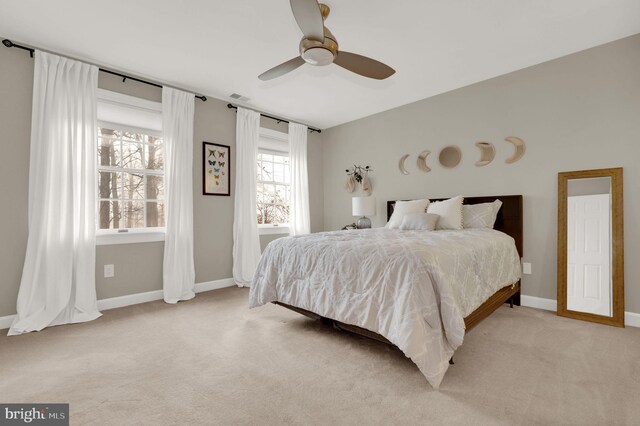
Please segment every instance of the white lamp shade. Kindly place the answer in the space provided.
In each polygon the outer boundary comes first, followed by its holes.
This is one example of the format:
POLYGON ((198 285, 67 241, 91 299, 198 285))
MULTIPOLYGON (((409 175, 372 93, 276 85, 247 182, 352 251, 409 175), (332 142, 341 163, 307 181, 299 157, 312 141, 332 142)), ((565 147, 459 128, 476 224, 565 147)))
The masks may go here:
POLYGON ((353 216, 374 216, 376 211, 376 201, 375 197, 366 196, 368 197, 352 197, 352 212, 353 216))

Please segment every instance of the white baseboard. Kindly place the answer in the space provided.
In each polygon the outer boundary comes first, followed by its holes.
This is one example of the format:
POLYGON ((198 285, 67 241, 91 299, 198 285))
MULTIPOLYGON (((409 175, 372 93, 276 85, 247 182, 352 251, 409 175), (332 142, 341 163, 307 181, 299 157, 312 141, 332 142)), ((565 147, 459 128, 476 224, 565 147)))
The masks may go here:
POLYGON ((145 292, 104 299, 98 300, 98 309, 101 311, 138 304, 159 300, 163 299, 163 290, 154 290, 156 291, 145 292))
POLYGON ((640 327, 640 314, 631 312, 625 312, 625 326, 627 326, 640 327))
MULTIPOLYGON (((521 305, 523 306, 552 311, 557 311, 557 301, 552 299, 548 299, 531 296, 521 295, 521 305)), ((640 314, 631 312, 625 312, 625 326, 640 327, 640 314)))
POLYGON ((199 283, 195 285, 195 292, 198 293, 213 290, 229 287, 235 286, 236 284, 233 278, 228 278, 206 282, 199 283))
POLYGON ((8 315, 10 316, 6 316, 0 317, 0 330, 3 329, 9 329, 14 320, 16 315, 8 315))
POLYGON ((521 305, 526 307, 530 307, 538 309, 553 311, 557 311, 557 301, 552 299, 548 299, 525 295, 521 295, 521 305))
MULTIPOLYGON (((98 300, 98 309, 102 311, 117 308, 143 303, 159 300, 163 299, 163 290, 156 290, 148 292, 133 294, 110 298, 98 300)), ((224 279, 205 282, 195 284, 195 292, 197 293, 229 287, 236 285, 232 277, 224 279)), ((10 327, 14 320, 16 315, 10 315, 8 316, 0 317, 0 329, 6 329, 10 327)))

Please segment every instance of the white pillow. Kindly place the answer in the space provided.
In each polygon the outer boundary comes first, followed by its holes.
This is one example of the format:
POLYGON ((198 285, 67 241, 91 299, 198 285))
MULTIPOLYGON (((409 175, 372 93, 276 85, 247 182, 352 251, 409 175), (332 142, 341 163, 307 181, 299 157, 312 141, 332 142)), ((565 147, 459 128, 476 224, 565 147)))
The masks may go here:
POLYGON ((495 200, 494 202, 471 205, 463 205, 463 222, 464 228, 493 228, 498 212, 502 205, 501 200, 495 200))
POLYGON ((404 216, 400 225, 398 229, 405 230, 422 230, 433 231, 439 218, 439 216, 435 214, 427 213, 412 213, 404 215, 404 216))
POLYGON ((428 207, 427 213, 432 213, 440 216, 436 227, 437 230, 446 229, 463 229, 462 210, 463 196, 458 196, 444 201, 431 203, 428 207))
POLYGON ((391 217, 385 227, 391 229, 398 229, 403 220, 404 215, 411 213, 425 213, 429 203, 429 199, 420 199, 422 200, 404 201, 396 201, 393 213, 391 217))

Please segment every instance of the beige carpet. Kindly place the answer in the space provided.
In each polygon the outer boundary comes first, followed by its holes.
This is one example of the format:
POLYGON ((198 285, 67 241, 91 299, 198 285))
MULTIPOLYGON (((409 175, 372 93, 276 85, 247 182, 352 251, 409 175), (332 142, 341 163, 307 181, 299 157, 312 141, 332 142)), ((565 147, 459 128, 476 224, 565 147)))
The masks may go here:
POLYGON ((438 392, 433 390, 412 362, 395 348, 340 332, 273 305, 247 310, 247 289, 230 288, 197 295, 194 300, 173 306, 155 302, 105 312, 103 317, 91 323, 56 327, 22 336, 0 338, 0 402, 70 402, 72 425, 94 424, 105 425, 143 424, 156 425, 241 424, 560 424, 591 425, 640 423, 640 328, 620 329, 556 317, 553 313, 525 308, 501 308, 468 334, 438 392))

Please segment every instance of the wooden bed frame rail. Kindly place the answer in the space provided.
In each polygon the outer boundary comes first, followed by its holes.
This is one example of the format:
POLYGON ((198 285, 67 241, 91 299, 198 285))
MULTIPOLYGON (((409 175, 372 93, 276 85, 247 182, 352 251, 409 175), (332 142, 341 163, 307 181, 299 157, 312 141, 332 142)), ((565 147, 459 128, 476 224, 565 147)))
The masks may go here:
MULTIPOLYGON (((466 333, 505 303, 509 302, 512 308, 514 304, 519 305, 520 287, 520 280, 517 283, 503 288, 497 292, 489 299, 464 319, 466 333)), ((289 305, 279 302, 272 302, 315 320, 319 320, 323 323, 332 326, 337 329, 353 333, 388 344, 393 344, 384 337, 379 334, 363 328, 354 325, 348 324, 322 316, 307 310, 289 305)))

